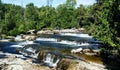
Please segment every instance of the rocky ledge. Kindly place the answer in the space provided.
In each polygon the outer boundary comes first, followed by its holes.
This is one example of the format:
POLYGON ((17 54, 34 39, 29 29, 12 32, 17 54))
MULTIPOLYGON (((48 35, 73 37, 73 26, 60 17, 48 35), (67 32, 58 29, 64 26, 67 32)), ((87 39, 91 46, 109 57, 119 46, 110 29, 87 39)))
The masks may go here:
MULTIPOLYGON (((58 64, 58 66, 53 68, 49 68, 49 67, 43 64, 38 62, 39 61, 35 62, 34 63, 34 59, 28 58, 24 59, 20 58, 15 54, 10 54, 8 55, 7 55, 4 57, 5 56, 1 57, 0 58, 0 70, 107 70, 104 65, 91 62, 88 62, 80 60, 75 60, 67 59, 65 58, 61 60, 58 64)), ((0 55, 1 56, 1 53, 0 55)))

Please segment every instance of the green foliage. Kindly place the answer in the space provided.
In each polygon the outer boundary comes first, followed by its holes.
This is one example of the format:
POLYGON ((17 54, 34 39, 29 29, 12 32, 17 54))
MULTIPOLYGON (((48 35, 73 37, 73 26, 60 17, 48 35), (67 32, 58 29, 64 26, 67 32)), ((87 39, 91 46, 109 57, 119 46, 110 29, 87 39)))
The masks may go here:
POLYGON ((10 4, 3 4, 3 6, 0 6, 0 14, 2 19, 0 24, 3 25, 0 27, 4 29, 1 29, 3 34, 12 35, 16 35, 27 31, 31 29, 35 29, 39 30, 45 28, 59 29, 66 28, 78 28, 79 26, 77 22, 77 17, 75 12, 76 12, 75 6, 76 4, 76 0, 67 0, 65 4, 63 4, 59 5, 56 9, 50 6, 45 6, 38 8, 32 3, 31 3, 27 5, 26 4, 26 8, 22 8, 22 7, 10 4))
POLYGON ((66 6, 71 7, 75 7, 76 3, 76 0, 66 0, 66 6))
POLYGON ((120 17, 118 8, 119 6, 118 7, 119 3, 120 5, 119 0, 106 0, 108 1, 102 0, 97 0, 97 3, 95 4, 91 7, 92 9, 90 12, 90 14, 92 14, 94 18, 95 22, 94 20, 94 23, 91 23, 90 28, 87 28, 89 33, 95 37, 96 38, 102 41, 103 43, 113 47, 117 46, 118 43, 117 36, 119 36, 119 32, 118 30, 120 27, 118 23, 120 23, 119 19, 118 21, 119 18, 117 17, 120 17))

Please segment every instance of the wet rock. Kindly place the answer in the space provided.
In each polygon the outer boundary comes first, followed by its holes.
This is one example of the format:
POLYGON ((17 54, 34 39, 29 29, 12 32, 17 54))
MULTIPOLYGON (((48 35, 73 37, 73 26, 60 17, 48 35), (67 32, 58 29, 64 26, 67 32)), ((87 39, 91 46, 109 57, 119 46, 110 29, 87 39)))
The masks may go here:
POLYGON ((79 66, 77 64, 79 63, 76 61, 70 60, 72 59, 66 59, 64 58, 58 63, 57 70, 79 70, 77 66, 79 66))
POLYGON ((90 49, 83 49, 83 53, 91 52, 90 51, 90 49))
POLYGON ((61 42, 62 40, 61 39, 57 39, 57 42, 61 42))
POLYGON ((81 53, 82 49, 83 48, 79 48, 77 49, 73 49, 72 48, 71 53, 79 53, 77 52, 81 53))
POLYGON ((100 51, 98 50, 86 49, 85 48, 82 52, 87 55, 99 55, 100 53, 100 51))
POLYGON ((39 61, 43 61, 44 58, 46 54, 46 51, 39 51, 38 54, 38 59, 39 61))

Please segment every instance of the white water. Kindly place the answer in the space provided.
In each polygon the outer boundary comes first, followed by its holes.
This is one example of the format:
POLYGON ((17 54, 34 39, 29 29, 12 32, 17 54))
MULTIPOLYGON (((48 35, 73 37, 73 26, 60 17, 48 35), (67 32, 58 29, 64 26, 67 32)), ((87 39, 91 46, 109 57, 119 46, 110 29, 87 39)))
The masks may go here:
POLYGON ((24 41, 24 38, 23 40, 21 35, 17 35, 14 40, 17 41, 24 41))
POLYGON ((87 34, 81 34, 69 33, 61 33, 59 34, 65 36, 69 36, 82 37, 89 38, 93 38, 93 37, 87 34))
MULTIPOLYGON (((21 50, 20 53, 25 56, 29 56, 35 58, 37 58, 37 54, 35 53, 36 49, 34 49, 31 47, 29 47, 29 48, 21 50), (29 54, 28 55, 28 53, 29 53, 29 54)), ((26 41, 18 43, 17 47, 23 48, 24 47, 27 45, 32 44, 37 44, 33 42, 35 41, 26 41)), ((13 46, 14 48, 14 45, 10 45, 13 46)))
POLYGON ((19 44, 19 45, 24 46, 30 44, 35 44, 34 41, 25 41, 20 43, 19 44))
MULTIPOLYGON (((65 44, 71 46, 69 47, 73 46, 72 47, 78 46, 82 46, 80 47, 82 48, 74 49, 70 52, 76 53, 74 52, 79 52, 84 48, 89 48, 90 44, 93 48, 94 46, 96 50, 97 49, 99 48, 97 46, 100 44, 92 44, 85 42, 87 43, 83 42, 85 43, 81 43, 74 41, 62 40, 58 41, 58 39, 52 38, 37 38, 36 41, 42 42, 40 41, 45 41, 46 45, 48 41, 49 42, 61 44, 65 44), (86 47, 83 47, 84 46, 86 47)), ((57 66, 57 64, 60 60, 60 58, 57 58, 55 62, 53 61, 55 60, 52 54, 48 53, 44 58, 43 61, 49 65, 49 66, 53 67, 57 66)), ((27 56, 34 57, 32 58, 37 58, 37 54, 34 52, 37 50, 32 48, 32 47, 28 47, 30 48, 24 49, 26 51, 24 52, 21 51, 21 54, 27 56)), ((62 33, 59 35, 66 36, 70 36, 79 37, 83 37, 93 39, 93 37, 88 35, 89 34, 77 34, 73 33, 75 34, 71 33, 62 33)), ((10 47, 22 48, 26 45, 31 44, 35 44, 34 41, 24 41, 26 42, 22 42, 17 45, 11 45, 10 47)), ((17 40, 22 40, 22 37, 20 36, 18 36, 14 39, 17 40)), ((24 58, 23 56, 19 55, 16 56, 24 58)))
POLYGON ((48 64, 48 66, 54 67, 58 65, 57 64, 59 61, 59 57, 54 64, 53 60, 54 62, 54 59, 50 53, 49 52, 43 60, 44 62, 48 64))
POLYGON ((30 48, 25 49, 29 52, 35 53, 36 50, 30 47, 30 48))
POLYGON ((88 46, 90 44, 88 43, 81 43, 73 41, 69 41, 65 40, 57 41, 57 39, 53 38, 37 38, 36 41, 47 41, 55 43, 64 44, 72 46, 88 46))
POLYGON ((53 41, 54 42, 58 40, 54 38, 53 38, 37 38, 36 41, 53 41))
POLYGON ((16 45, 11 45, 10 47, 22 48, 24 46, 16 45))

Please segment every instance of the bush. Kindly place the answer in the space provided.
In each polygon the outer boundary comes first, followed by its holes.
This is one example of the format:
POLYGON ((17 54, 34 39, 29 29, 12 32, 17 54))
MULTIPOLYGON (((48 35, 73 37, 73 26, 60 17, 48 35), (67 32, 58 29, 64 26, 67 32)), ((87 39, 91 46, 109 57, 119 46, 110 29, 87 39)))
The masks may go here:
POLYGON ((10 31, 9 34, 13 36, 15 36, 19 34, 20 32, 16 29, 14 29, 10 31))
POLYGON ((106 51, 105 48, 100 48, 100 54, 104 55, 106 51))

